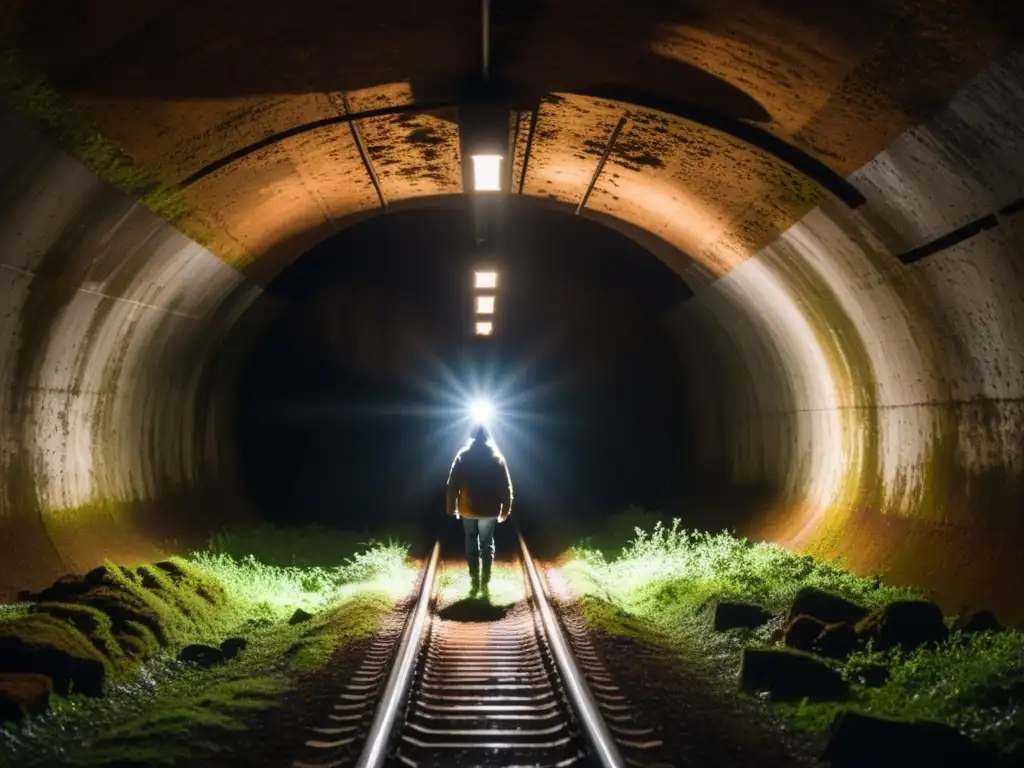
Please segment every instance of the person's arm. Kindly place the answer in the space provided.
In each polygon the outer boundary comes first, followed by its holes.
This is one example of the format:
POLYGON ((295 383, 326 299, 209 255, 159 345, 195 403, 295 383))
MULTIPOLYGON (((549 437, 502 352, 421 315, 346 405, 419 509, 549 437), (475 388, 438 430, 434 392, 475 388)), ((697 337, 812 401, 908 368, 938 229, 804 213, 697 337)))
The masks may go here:
POLYGON ((502 457, 500 464, 504 476, 502 488, 502 510, 499 516, 499 522, 503 522, 510 515, 513 498, 513 489, 507 464, 502 457))
POLYGON ((451 517, 456 516, 461 474, 461 452, 455 456, 446 485, 446 514, 451 517))

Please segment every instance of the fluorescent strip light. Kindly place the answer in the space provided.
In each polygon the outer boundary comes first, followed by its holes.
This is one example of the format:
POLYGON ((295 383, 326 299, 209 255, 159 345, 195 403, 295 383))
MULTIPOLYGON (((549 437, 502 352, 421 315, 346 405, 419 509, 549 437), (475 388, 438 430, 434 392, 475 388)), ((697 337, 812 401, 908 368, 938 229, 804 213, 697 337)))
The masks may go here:
POLYGON ((496 271, 475 271, 475 288, 482 289, 496 289, 498 276, 496 271))
POLYGON ((502 155, 473 155, 474 181, 474 191, 500 191, 501 167, 502 155))

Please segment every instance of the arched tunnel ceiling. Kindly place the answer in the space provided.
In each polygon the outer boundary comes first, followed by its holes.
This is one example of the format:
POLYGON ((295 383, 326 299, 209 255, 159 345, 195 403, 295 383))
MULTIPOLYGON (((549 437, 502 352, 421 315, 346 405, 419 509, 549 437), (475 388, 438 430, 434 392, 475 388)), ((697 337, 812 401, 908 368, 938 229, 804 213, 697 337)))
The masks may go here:
MULTIPOLYGON (((522 113, 511 183, 526 194, 578 205, 618 119, 628 120, 587 204, 588 213, 621 218, 678 248, 670 266, 683 274, 693 258, 715 276, 727 273, 821 201, 828 192, 784 162, 720 132, 664 113, 583 95, 611 85, 637 103, 668 100, 757 125, 845 177, 947 102, 953 92, 1009 46, 1021 14, 1000 2, 885 0, 856 3, 751 0, 629 3, 534 0, 516 3, 494 2, 491 30, 492 74, 526 104, 542 94, 525 179, 521 179, 530 114, 522 113)), ((452 102, 481 69, 481 9, 478 1, 331 4, 307 0, 257 6, 241 3, 195 4, 186 0, 82 2, 55 15, 38 4, 8 0, 0 5, 0 32, 140 165, 171 185, 266 136, 323 118, 399 105, 452 102)), ((179 225, 224 259, 264 279, 343 225, 345 218, 381 207, 349 125, 341 122, 273 144, 211 173, 183 190, 193 210, 179 225)), ((455 110, 373 117, 356 122, 387 204, 462 192, 455 110)))

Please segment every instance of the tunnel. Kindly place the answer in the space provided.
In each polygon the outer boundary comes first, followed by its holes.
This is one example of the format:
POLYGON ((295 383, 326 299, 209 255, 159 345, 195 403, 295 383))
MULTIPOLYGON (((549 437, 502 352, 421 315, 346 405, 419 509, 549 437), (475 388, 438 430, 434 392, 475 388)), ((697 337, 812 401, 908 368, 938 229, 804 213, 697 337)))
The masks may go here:
POLYGON ((495 3, 482 36, 480 3, 326 4, 301 0, 283 5, 85 2, 64 10, 12 0, 0 4, 3 55, 0 229, 0 600, 109 560, 137 563, 188 550, 224 525, 266 519, 284 523, 333 514, 400 527, 441 511, 444 477, 461 435, 444 429, 444 408, 478 376, 508 377, 536 395, 506 446, 511 466, 521 465, 524 516, 585 520, 633 503, 659 507, 701 528, 725 529, 928 591, 945 610, 989 606, 1012 624, 1023 621, 1020 545, 1024 538, 1024 62, 1021 7, 1003 2, 888 0, 836 5, 789 0, 495 3), (508 141, 499 191, 483 208, 468 182, 469 125, 482 71, 499 94, 508 141), (471 275, 483 216, 503 280, 492 338, 473 336, 471 275))

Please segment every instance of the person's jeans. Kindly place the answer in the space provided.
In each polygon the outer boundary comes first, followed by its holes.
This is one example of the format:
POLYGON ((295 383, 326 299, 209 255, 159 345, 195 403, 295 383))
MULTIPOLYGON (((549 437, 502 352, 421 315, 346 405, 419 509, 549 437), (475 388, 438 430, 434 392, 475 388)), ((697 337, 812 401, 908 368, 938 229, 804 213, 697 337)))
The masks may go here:
POLYGON ((494 533, 497 525, 497 519, 493 518, 475 519, 462 518, 465 537, 466 555, 471 574, 476 574, 480 563, 482 562, 486 580, 490 573, 491 565, 495 551, 494 533))

